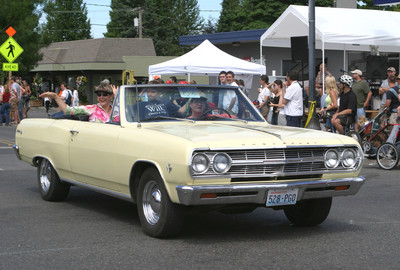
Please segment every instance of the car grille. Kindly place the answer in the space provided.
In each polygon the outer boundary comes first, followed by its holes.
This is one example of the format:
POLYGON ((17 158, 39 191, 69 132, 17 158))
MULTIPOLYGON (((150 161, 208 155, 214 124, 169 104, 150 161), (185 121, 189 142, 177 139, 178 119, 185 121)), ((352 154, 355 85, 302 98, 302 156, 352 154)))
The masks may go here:
MULTIPOLYGON (((294 148, 272 149, 238 150, 222 151, 231 157, 232 161, 232 165, 229 171, 224 174, 217 176, 236 178, 241 179, 245 178, 260 177, 270 180, 275 180, 284 176, 305 175, 298 178, 308 178, 313 176, 311 175, 321 175, 324 173, 328 172, 324 164, 324 154, 327 148, 313 148, 294 148)), ((196 177, 208 177, 217 175, 212 168, 212 162, 210 162, 210 168, 206 173, 199 175, 193 175, 196 177)), ((212 151, 200 151, 207 155, 211 161, 213 156, 220 152, 212 151)))

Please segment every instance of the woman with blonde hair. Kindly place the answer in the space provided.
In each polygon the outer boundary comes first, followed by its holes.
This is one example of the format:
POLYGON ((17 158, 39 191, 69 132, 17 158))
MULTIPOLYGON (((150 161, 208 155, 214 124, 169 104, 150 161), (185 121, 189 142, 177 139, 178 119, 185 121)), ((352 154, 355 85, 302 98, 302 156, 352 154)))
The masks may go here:
POLYGON ((338 100, 339 92, 337 87, 336 80, 334 76, 327 76, 325 79, 326 96, 325 101, 326 107, 320 109, 319 114, 322 115, 325 113, 327 117, 327 121, 325 125, 327 131, 333 128, 331 121, 331 117, 338 109, 338 100))

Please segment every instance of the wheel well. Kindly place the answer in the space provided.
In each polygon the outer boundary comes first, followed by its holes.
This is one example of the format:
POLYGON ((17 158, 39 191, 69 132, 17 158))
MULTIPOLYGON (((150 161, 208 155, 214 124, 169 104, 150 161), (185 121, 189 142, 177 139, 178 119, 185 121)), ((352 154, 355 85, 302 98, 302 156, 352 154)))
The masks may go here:
POLYGON ((136 192, 138 188, 139 182, 141 176, 145 170, 151 167, 153 167, 157 169, 155 165, 151 163, 144 161, 139 161, 134 164, 131 170, 130 177, 129 185, 130 187, 130 193, 133 200, 136 204, 137 199, 137 195, 136 192))
POLYGON ((45 158, 40 156, 39 156, 35 156, 37 157, 34 157, 32 162, 33 164, 33 166, 38 167, 41 160, 45 158))

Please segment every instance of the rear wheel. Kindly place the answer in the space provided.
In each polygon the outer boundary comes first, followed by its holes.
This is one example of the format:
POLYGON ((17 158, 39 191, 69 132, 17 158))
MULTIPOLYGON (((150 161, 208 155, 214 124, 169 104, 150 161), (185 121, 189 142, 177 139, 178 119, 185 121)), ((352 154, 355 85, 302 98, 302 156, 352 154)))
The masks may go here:
POLYGON ((393 144, 391 143, 385 143, 378 148, 376 157, 378 165, 383 169, 389 170, 392 169, 398 164, 399 160, 399 151, 397 147, 393 144))
POLYGON ((157 170, 154 168, 148 168, 143 174, 140 179, 137 196, 138 198, 138 208, 139 216, 143 231, 147 234, 153 237, 157 237, 161 238, 174 236, 180 233, 184 222, 184 213, 181 206, 171 202, 161 177, 157 170))
POLYGON ((319 199, 313 199, 301 201, 296 204, 297 205, 287 207, 283 210, 286 216, 294 225, 301 226, 314 226, 322 223, 327 217, 330 211, 332 202, 332 198, 323 198, 319 199))
POLYGON ((42 198, 47 201, 60 201, 64 200, 68 195, 70 189, 70 185, 61 181, 60 180, 58 175, 51 164, 47 159, 42 159, 37 169, 38 185, 42 198))

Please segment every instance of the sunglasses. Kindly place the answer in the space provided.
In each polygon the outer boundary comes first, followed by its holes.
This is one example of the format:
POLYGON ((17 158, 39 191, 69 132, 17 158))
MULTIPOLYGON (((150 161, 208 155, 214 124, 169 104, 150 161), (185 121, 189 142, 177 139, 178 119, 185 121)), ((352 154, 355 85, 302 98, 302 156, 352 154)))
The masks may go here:
POLYGON ((98 97, 103 96, 107 97, 108 96, 111 94, 104 92, 99 92, 97 93, 96 93, 98 97))

